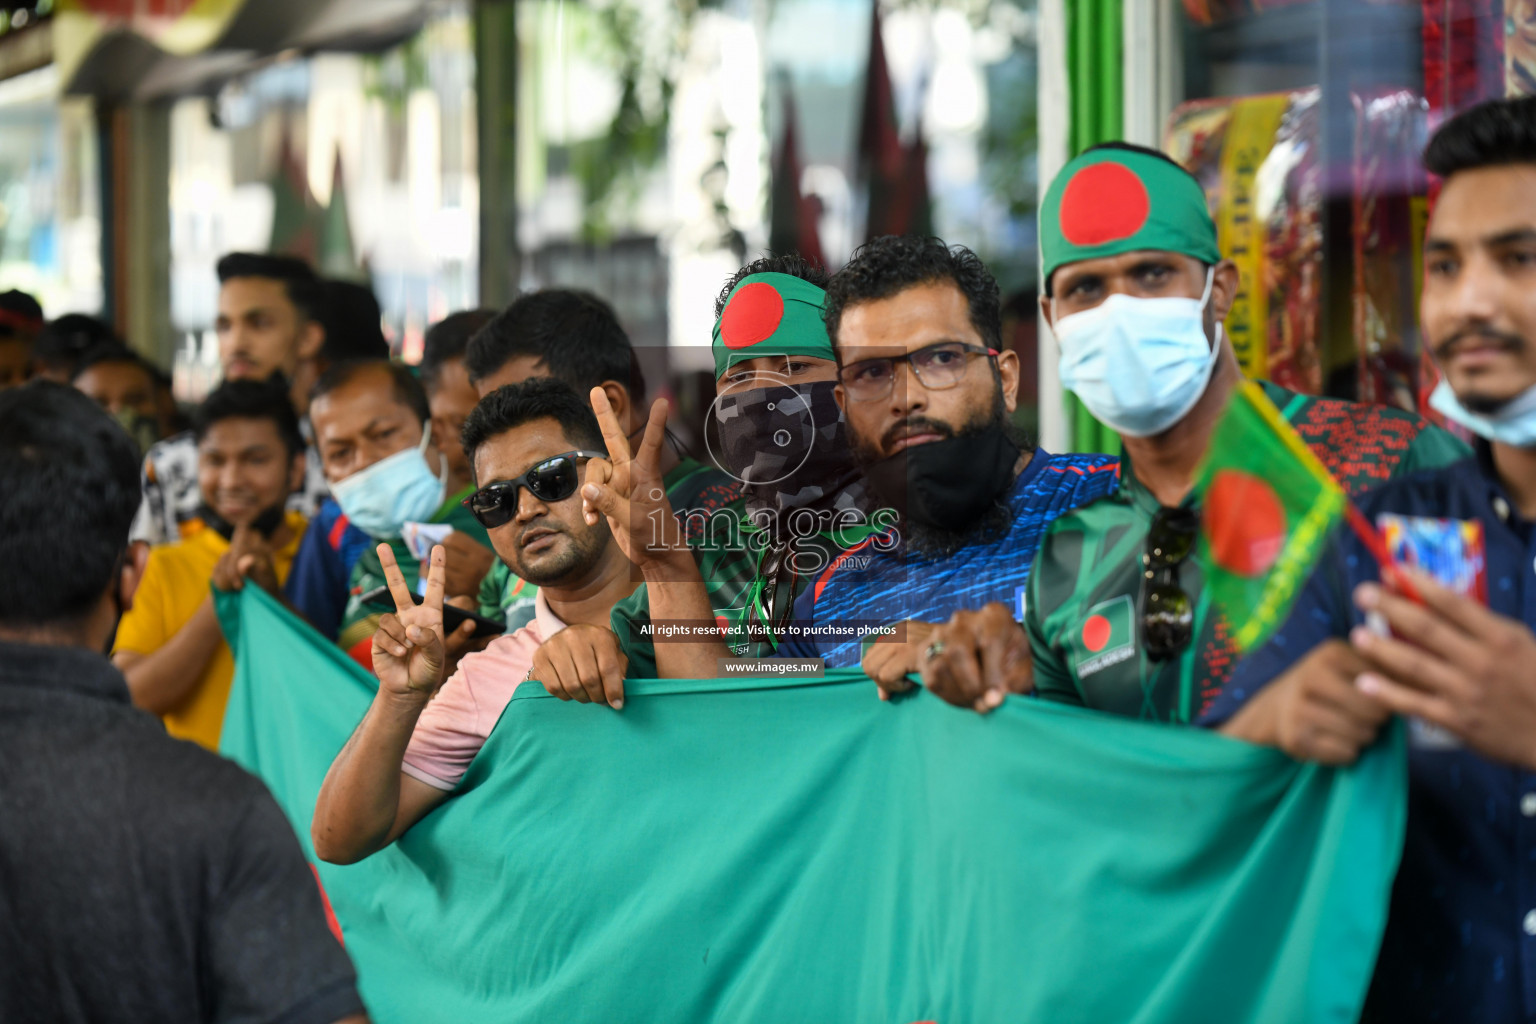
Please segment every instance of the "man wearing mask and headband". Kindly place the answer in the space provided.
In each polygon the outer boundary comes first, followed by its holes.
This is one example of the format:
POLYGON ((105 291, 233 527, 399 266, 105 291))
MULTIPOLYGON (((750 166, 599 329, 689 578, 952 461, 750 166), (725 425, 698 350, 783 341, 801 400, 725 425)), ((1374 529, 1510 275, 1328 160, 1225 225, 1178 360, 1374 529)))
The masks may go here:
MULTIPOLYGON (((383 360, 343 362, 329 368, 316 385, 309 408, 316 442, 334 497, 349 521, 379 543, 387 543, 411 588, 418 585, 419 563, 404 535, 422 524, 445 524, 488 546, 486 531, 446 487, 447 467, 439 451, 431 445, 429 404, 425 392, 408 367, 383 360)), ((351 573, 350 592, 337 643, 367 668, 371 666, 372 637, 383 611, 364 604, 360 598, 387 583, 378 553, 372 547, 359 557, 351 573)), ((473 608, 474 593, 449 592, 447 596, 473 608)))
MULTIPOLYGON (((793 254, 761 259, 735 273, 717 299, 713 345, 718 395, 712 410, 721 445, 713 457, 744 487, 744 508, 716 516, 680 511, 688 548, 676 537, 671 546, 648 544, 648 525, 662 508, 632 497, 644 489, 637 482, 616 505, 599 504, 647 582, 613 611, 612 631, 632 677, 689 678, 717 675, 719 657, 771 657, 782 641, 798 595, 845 549, 870 535, 867 496, 834 395, 837 363, 821 316, 826 272, 793 254), (653 643, 652 619, 720 625, 725 636, 653 643)), ((570 667, 590 666, 610 639, 576 630, 539 654, 536 677, 564 689, 570 667), (564 659, 564 647, 589 644, 594 656, 564 659)), ((596 680, 578 679, 590 691, 596 680)), ((615 415, 610 430, 622 430, 615 415)))
MULTIPOLYGON (((1195 179, 1162 153, 1116 143, 1091 149, 1067 165, 1050 187, 1040 210, 1045 312, 1060 347, 1060 379, 1095 416, 1121 434, 1123 449, 1119 486, 1112 495, 1057 520, 1046 535, 1030 584, 1026 616, 1037 690, 1043 698, 1158 721, 1190 722, 1212 701, 1230 674, 1235 657, 1228 626, 1211 607, 1195 555, 1199 513, 1191 494, 1196 469, 1241 372, 1222 325, 1239 285, 1236 266, 1221 257, 1203 192, 1195 179)), ((1408 412, 1292 393, 1261 382, 1266 395, 1351 495, 1413 470, 1446 464, 1465 454, 1464 445, 1408 412)))
POLYGON ((238 591, 248 576, 275 595, 290 567, 307 523, 300 513, 284 510, 289 496, 302 484, 305 468, 304 443, 284 387, 276 382, 232 381, 215 390, 199 410, 193 433, 198 442, 201 503, 198 525, 182 540, 153 548, 131 610, 124 615, 117 633, 112 660, 125 677, 134 704, 163 717, 167 732, 217 751, 234 668, 233 656, 221 632, 209 587, 238 591))
MULTIPOLYGON (((1016 406, 1019 369, 1016 353, 1001 349, 1000 303, 996 282, 974 253, 935 238, 887 236, 863 245, 828 285, 825 319, 841 367, 835 393, 877 510, 893 511, 900 522, 845 552, 800 595, 795 617, 799 635, 779 651, 789 657, 822 657, 829 667, 861 665, 885 692, 907 688, 906 676, 943 651, 929 643, 931 625, 956 612, 998 602, 1018 604, 1042 530, 1056 516, 1103 493, 1114 484, 1114 460, 1101 456, 1052 456, 1023 441, 1009 419, 1016 406)), ((1028 674, 1008 676, 1022 685, 1028 674)))

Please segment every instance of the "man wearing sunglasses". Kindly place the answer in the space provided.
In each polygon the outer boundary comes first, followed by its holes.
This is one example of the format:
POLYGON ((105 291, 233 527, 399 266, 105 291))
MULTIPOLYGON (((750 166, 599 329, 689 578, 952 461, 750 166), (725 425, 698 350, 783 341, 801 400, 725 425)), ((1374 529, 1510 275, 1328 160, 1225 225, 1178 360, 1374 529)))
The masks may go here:
MULTIPOLYGON (((1109 496, 1057 519, 1045 536, 1029 587, 1026 622, 1032 648, 1036 689, 1044 698, 1156 721, 1192 722, 1219 693, 1236 660, 1228 626, 1211 607, 1194 553, 1200 513, 1190 494, 1197 465, 1241 371, 1221 324, 1239 291, 1238 268, 1221 256, 1203 190, 1184 169, 1158 152, 1116 143, 1091 149, 1065 167, 1047 192, 1040 215, 1045 294, 1040 302, 1061 347, 1061 380, 1094 415, 1117 431, 1124 443, 1118 488, 1109 496)), ((1405 473, 1454 461, 1466 453, 1460 442, 1408 412, 1301 395, 1264 382, 1265 393, 1351 495, 1405 473)))
MULTIPOLYGON (((446 682, 442 682, 450 655, 443 628, 445 553, 440 546, 433 549, 423 603, 415 605, 412 590, 387 544, 377 551, 398 611, 383 616, 373 640, 372 660, 381 685, 373 704, 332 765, 318 799, 311 831, 317 855, 330 862, 352 863, 388 845, 452 793, 521 682, 529 678, 536 650, 570 625, 606 627, 614 602, 633 591, 632 568, 602 521, 587 522, 577 490, 588 462, 605 457, 602 435, 588 405, 559 381, 541 379, 499 389, 480 402, 466 422, 462 438, 480 487, 466 502, 487 530, 498 555, 522 578, 537 586, 535 619, 515 632, 495 638, 484 651, 466 655, 446 682)), ((616 688, 595 698, 619 710, 623 692, 616 688)), ((617 682, 623 671, 611 663, 600 667, 617 682)), ((577 700, 594 699, 582 691, 577 700)))
MULTIPOLYGON (((821 657, 830 668, 862 664, 884 691, 900 690, 930 655, 930 624, 947 620, 953 612, 1002 601, 1014 606, 1022 595, 1039 536, 1052 518, 1105 492, 1114 482, 1114 461, 1103 456, 1052 456, 1023 441, 1009 419, 1016 406, 1019 371, 1017 354, 1002 349, 999 296, 995 280, 973 253, 931 237, 883 237, 861 247, 828 285, 825 318, 840 365, 836 395, 876 507, 894 510, 899 523, 845 552, 815 579, 796 604, 797 636, 779 652, 790 657, 821 657)), ((1016 688, 1027 684, 1027 659, 995 677, 1016 688)))
MULTIPOLYGON (((539 378, 558 379, 585 397, 594 387, 602 389, 629 439, 636 440, 646 424, 646 412, 642 402, 647 387, 632 345, 612 308, 599 297, 580 290, 553 288, 524 294, 477 332, 470 341, 464 358, 469 379, 482 397, 502 386, 539 378)), ((681 516, 696 511, 705 515, 739 501, 739 485, 719 470, 668 446, 659 454, 664 486, 672 506, 681 516)), ((487 573, 479 594, 481 614, 505 621, 512 630, 532 619, 534 588, 498 562, 487 573)))

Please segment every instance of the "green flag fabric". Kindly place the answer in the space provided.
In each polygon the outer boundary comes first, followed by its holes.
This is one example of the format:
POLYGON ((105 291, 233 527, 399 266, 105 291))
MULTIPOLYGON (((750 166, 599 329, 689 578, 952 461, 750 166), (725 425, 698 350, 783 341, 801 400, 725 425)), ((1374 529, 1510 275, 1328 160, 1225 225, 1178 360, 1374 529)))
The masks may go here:
MULTIPOLYGON (((555 701, 536 682, 521 686, 454 796, 389 848, 353 866, 318 865, 375 1022, 639 1021, 838 1022, 1346 1022, 1357 1018, 1384 924, 1405 814, 1405 761, 1399 729, 1347 771, 1328 770, 1197 730, 1157 726, 1016 698, 986 717, 946 706, 924 692, 882 703, 864 677, 839 671, 819 680, 630 681, 624 711, 555 701)), ((372 699, 369 677, 255 586, 218 603, 238 664, 223 735, 224 752, 266 779, 308 850, 311 813, 325 771, 372 699)))
POLYGON ((1283 622, 1345 511, 1347 500, 1344 491, 1256 383, 1245 380, 1233 393, 1197 471, 1195 487, 1201 509, 1200 558, 1213 602, 1233 628, 1236 650, 1246 653, 1267 639, 1283 622))

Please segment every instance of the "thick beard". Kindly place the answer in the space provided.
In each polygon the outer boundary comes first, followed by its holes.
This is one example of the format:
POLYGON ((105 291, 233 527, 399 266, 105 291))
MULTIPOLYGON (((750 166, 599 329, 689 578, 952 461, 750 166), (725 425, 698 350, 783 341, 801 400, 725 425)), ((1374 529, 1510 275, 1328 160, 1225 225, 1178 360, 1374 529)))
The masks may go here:
MULTIPOLYGON (((966 547, 1002 536, 1012 525, 1015 514, 1002 497, 995 500, 986 514, 964 531, 952 531, 916 522, 905 515, 905 494, 893 496, 881 494, 871 485, 869 489, 873 507, 892 507, 902 513, 901 536, 910 552, 925 559, 936 560, 951 557, 966 547)), ((995 428, 1002 430, 1021 452, 1032 452, 1035 445, 1026 432, 1011 420, 999 390, 989 414, 965 424, 952 436, 963 437, 995 428)), ((883 458, 870 443, 861 438, 853 438, 854 451, 860 466, 867 466, 883 458)))
POLYGON ((1007 532, 1015 519, 1013 510, 1000 500, 995 500, 985 515, 967 530, 955 532, 905 519, 902 525, 903 539, 911 553, 927 560, 942 560, 953 556, 965 548, 1000 537, 1007 532))
POLYGON ((1519 395, 1506 398, 1493 398, 1489 396, 1476 394, 1471 394, 1464 397, 1458 396, 1458 400, 1462 406, 1470 412, 1482 416, 1491 416, 1497 413, 1515 399, 1519 395))

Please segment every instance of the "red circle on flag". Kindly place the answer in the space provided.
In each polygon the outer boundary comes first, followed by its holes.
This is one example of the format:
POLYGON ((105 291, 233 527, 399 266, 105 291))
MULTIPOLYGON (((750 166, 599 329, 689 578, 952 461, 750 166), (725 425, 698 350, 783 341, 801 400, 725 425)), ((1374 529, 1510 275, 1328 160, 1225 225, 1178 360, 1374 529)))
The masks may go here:
POLYGON ((729 349, 736 350, 750 347, 771 337, 779 327, 784 315, 784 301, 775 288, 764 282, 754 282, 741 287, 731 299, 722 316, 721 333, 724 345, 729 349))
POLYGON ((1258 577, 1273 565, 1284 546, 1287 521, 1283 505, 1271 485, 1256 476, 1238 470, 1224 469, 1216 472, 1206 497, 1201 522, 1214 560, 1223 569, 1245 577, 1258 577))
POLYGON ((1096 614, 1088 618, 1083 625, 1082 634, 1082 639, 1085 646, 1090 653, 1097 653, 1103 649, 1111 637, 1112 627, 1106 616, 1096 614))
POLYGON ((1063 235, 1070 244, 1077 246, 1094 246, 1129 238, 1142 228, 1150 215, 1150 200, 1145 186, 1135 173, 1119 163, 1105 162, 1085 167, 1076 173, 1064 188, 1059 213, 1059 223, 1063 235))

